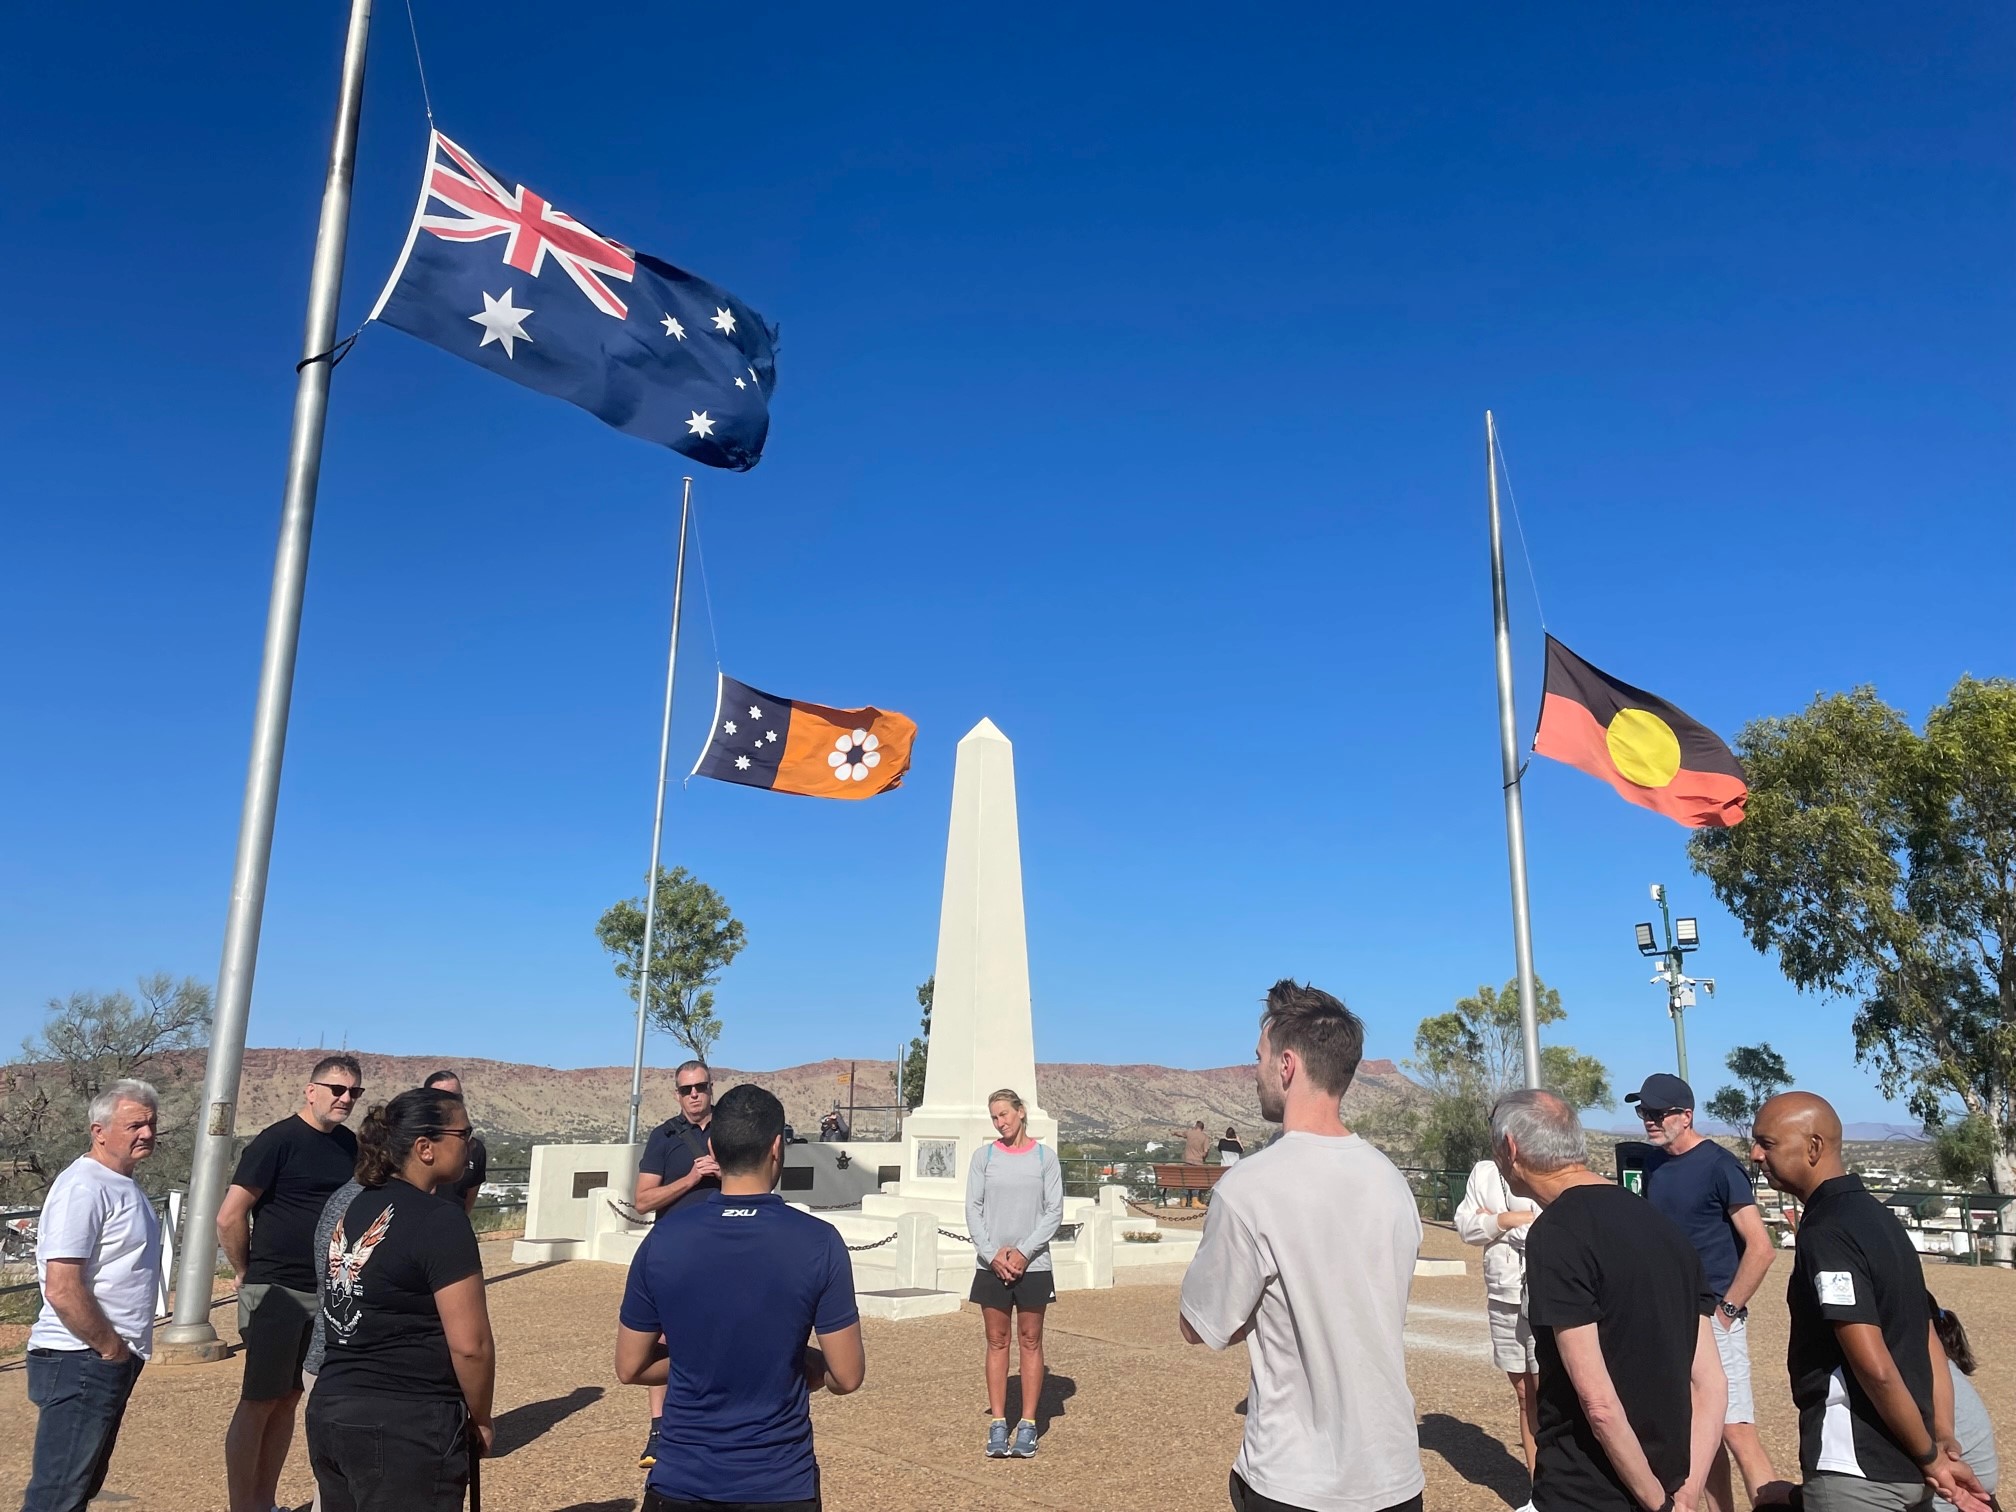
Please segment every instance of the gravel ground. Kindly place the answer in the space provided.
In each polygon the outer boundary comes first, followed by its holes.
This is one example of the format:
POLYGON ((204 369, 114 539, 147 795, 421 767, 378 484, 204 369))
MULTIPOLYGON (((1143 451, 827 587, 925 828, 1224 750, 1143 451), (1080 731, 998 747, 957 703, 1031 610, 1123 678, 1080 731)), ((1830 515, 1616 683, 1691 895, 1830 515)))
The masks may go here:
MULTIPOLYGON (((1047 1328, 1052 1375, 1037 1414, 1045 1429, 1041 1453, 1031 1461, 985 1461, 980 1329, 976 1310, 911 1323, 867 1323, 868 1386, 851 1398, 816 1397, 814 1413, 826 1504, 836 1512, 1063 1512, 1166 1512, 1224 1508, 1226 1475, 1239 1439, 1248 1368, 1241 1348, 1219 1355, 1180 1344, 1175 1330, 1175 1267, 1156 1267, 1109 1292, 1064 1294, 1047 1328)), ((484 1245, 500 1351, 498 1454, 484 1469, 488 1512, 637 1512, 642 1478, 633 1461, 645 1426, 644 1392, 614 1384, 609 1360, 623 1275, 617 1268, 587 1263, 518 1267, 503 1243, 484 1245)), ((1407 1339, 1431 1507, 1491 1512, 1526 1499, 1509 1388, 1489 1362, 1477 1259, 1442 1228, 1429 1230, 1426 1253, 1470 1259, 1467 1275, 1416 1281, 1407 1339)), ((223 1509, 221 1443, 239 1381, 235 1364, 151 1369, 142 1376, 99 1507, 189 1512, 223 1509)), ((2006 1444, 2016 1444, 2016 1359, 1997 1355, 1995 1342, 2016 1327, 2016 1275, 1931 1263, 1927 1281, 1968 1323, 1984 1362, 1976 1381, 2006 1444)), ((1764 1442, 1780 1469, 1794 1464, 1796 1429, 1782 1374, 1786 1321, 1782 1295, 1788 1258, 1781 1255, 1754 1313, 1752 1334, 1764 1442)), ((25 1482, 34 1417, 18 1358, 0 1369, 0 1504, 25 1482)), ((298 1442, 281 1489, 290 1506, 306 1506, 312 1490, 298 1442)), ((220 1328, 235 1343, 234 1308, 216 1313, 220 1328)))

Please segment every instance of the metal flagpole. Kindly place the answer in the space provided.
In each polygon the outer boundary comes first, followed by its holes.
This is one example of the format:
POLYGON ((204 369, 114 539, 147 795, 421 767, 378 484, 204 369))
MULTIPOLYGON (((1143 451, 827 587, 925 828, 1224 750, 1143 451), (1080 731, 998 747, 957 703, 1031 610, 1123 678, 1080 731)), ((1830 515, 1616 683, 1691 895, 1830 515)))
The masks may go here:
POLYGON ((647 885, 643 946, 639 982, 631 1096, 626 1143, 636 1144, 639 1137, 653 938, 655 926, 656 885, 659 869, 669 753, 669 738, 675 686, 692 484, 691 476, 684 478, 661 733, 661 744, 647 885))
POLYGON ((338 105, 312 266, 278 540, 246 782, 203 1095, 207 1115, 195 1156, 178 1270, 173 1322, 159 1334, 163 1358, 216 1361, 227 1354, 209 1321, 216 1249, 213 1231, 225 1187, 235 1128, 235 1113, 268 876, 325 426, 367 51, 371 0, 352 0, 342 64, 338 105))
POLYGON ((1501 752, 1525 1086, 1541 1086, 1539 1043, 1519 765, 1516 745, 1511 648, 1498 492, 1495 426, 1491 412, 1486 413, 1489 514, 1497 688, 1501 752))

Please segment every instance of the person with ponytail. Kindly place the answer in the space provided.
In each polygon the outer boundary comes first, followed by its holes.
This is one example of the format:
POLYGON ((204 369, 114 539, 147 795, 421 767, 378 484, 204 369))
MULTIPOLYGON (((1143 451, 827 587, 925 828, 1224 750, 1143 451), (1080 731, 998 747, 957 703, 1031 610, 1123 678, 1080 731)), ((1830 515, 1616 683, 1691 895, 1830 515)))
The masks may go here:
POLYGON ((325 1353, 306 1416, 311 1461, 323 1512, 460 1512, 472 1455, 490 1452, 495 1356, 477 1240, 466 1218, 453 1203, 435 1200, 435 1188, 450 1189, 465 1171, 472 1130, 462 1098, 439 1088, 412 1089, 369 1111, 360 1133, 354 1193, 319 1257, 325 1353))
POLYGON ((1046 1307, 1056 1299, 1049 1244, 1061 1224, 1064 1199, 1062 1173, 1056 1157, 1028 1133, 1026 1106, 1015 1090, 1004 1088, 991 1094, 988 1112, 1000 1138, 976 1149, 969 1164, 965 1214, 978 1262, 969 1298, 982 1308, 986 1338, 985 1375, 990 1421, 984 1453, 990 1458, 1034 1456, 1038 1440, 1037 1410, 1044 1378, 1043 1325, 1046 1307), (1005 1411, 1010 1344, 1020 1338, 1020 1416, 1012 1431, 1005 1411))

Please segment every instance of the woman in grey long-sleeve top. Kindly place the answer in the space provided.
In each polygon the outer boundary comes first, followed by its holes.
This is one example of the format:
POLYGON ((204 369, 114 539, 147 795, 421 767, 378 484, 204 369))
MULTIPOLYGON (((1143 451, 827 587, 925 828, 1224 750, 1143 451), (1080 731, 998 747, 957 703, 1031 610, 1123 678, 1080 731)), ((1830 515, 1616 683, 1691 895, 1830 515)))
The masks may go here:
POLYGON ((1026 1107, 1016 1091, 1004 1088, 990 1096, 989 1112, 1000 1139, 975 1151, 967 1173, 966 1220, 979 1263, 969 1298, 983 1308, 987 1343, 985 1371, 991 1419, 985 1452, 988 1457, 1030 1457, 1037 1451, 1037 1431, 1034 1416, 1044 1377, 1042 1330, 1045 1307, 1056 1298, 1049 1245, 1061 1222, 1064 1198, 1062 1172, 1056 1157, 1026 1133, 1026 1107), (1006 1416, 1006 1395, 1011 1331, 1020 1337, 1021 1417, 1011 1436, 1006 1416))

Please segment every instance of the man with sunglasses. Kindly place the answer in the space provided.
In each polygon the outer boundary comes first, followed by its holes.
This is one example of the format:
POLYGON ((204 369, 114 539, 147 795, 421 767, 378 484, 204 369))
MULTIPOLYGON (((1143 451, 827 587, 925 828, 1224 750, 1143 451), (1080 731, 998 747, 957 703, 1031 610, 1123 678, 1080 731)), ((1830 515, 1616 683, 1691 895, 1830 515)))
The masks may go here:
POLYGON ((354 1177, 358 1147, 355 1135, 344 1126, 366 1091, 361 1068, 354 1056, 339 1054, 322 1057, 311 1071, 300 1111, 264 1129, 245 1149, 219 1209, 217 1238, 238 1280, 238 1318, 245 1362, 241 1397, 228 1430, 225 1449, 230 1512, 271 1512, 294 1430, 295 1413, 303 1392, 302 1370, 320 1303, 313 1248, 316 1226, 328 1197, 354 1177))
MULTIPOLYGON (((704 1062, 694 1058, 683 1063, 674 1072, 680 1111, 650 1132, 640 1163, 633 1204, 639 1212, 655 1216, 694 1201, 721 1188, 720 1168, 712 1153, 707 1131, 712 1119, 712 1073, 704 1062)), ((650 1388, 650 1431, 638 1465, 647 1470, 656 1464, 659 1429, 666 1389, 662 1384, 650 1388)))
POLYGON ((1678 1076, 1656 1072, 1624 1100, 1637 1105, 1647 1141, 1656 1151, 1646 1164, 1644 1194, 1652 1206, 1674 1222, 1694 1244, 1708 1285, 1719 1301, 1710 1322, 1728 1387, 1722 1447, 1709 1473, 1704 1500, 1711 1512, 1735 1512, 1730 1466, 1732 1457, 1754 1502, 1777 1479, 1757 1432, 1747 1333, 1748 1305, 1771 1266, 1775 1252, 1759 1211, 1748 1173, 1733 1154, 1694 1129, 1695 1095, 1690 1085, 1678 1076))

